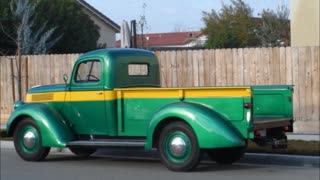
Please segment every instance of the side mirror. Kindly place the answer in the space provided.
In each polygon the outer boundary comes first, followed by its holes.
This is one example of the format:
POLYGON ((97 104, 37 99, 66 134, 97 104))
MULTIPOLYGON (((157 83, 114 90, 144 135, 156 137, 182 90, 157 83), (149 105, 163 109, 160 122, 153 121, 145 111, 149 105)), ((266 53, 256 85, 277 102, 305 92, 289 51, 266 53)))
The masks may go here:
POLYGON ((68 78, 69 77, 65 74, 64 73, 63 78, 64 81, 67 85, 68 78))

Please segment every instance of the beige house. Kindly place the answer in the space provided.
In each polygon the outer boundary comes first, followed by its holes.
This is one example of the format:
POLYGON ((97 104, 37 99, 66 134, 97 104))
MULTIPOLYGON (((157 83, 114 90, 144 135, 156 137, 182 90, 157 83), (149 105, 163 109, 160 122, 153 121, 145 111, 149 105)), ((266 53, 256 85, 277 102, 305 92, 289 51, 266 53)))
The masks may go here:
POLYGON ((85 13, 89 15, 91 19, 95 22, 95 24, 99 26, 100 30, 99 29, 100 36, 97 43, 98 43, 99 46, 110 47, 115 47, 116 36, 117 35, 115 34, 120 32, 120 26, 93 7, 85 1, 83 0, 77 0, 78 3, 82 6, 85 13))
POLYGON ((319 10, 320 5, 319 2, 320 0, 290 0, 291 18, 291 46, 318 46, 320 45, 319 38, 319 25, 320 27, 319 10))

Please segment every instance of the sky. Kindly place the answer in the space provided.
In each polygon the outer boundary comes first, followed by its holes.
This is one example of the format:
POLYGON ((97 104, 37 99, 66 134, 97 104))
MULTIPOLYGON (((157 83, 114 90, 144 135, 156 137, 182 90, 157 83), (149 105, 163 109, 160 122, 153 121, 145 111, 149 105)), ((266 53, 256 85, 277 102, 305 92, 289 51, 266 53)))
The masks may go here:
MULTIPOLYGON (((129 22, 134 19, 138 22, 143 12, 143 4, 146 3, 145 14, 148 30, 147 28, 146 33, 173 32, 177 30, 184 31, 198 31, 205 26, 202 20, 202 11, 209 12, 213 9, 219 11, 223 4, 230 4, 230 0, 85 0, 87 2, 119 25, 125 20, 129 22)), ((282 2, 290 8, 289 4, 289 0, 243 0, 254 10, 253 15, 257 17, 260 12, 264 9, 271 9, 276 10, 279 4, 282 2)))

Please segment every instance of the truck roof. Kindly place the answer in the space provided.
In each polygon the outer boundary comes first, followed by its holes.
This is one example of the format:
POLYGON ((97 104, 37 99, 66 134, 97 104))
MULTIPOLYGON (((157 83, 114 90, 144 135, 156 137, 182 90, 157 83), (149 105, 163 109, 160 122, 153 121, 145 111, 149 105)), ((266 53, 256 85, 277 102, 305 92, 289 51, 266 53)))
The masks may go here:
POLYGON ((115 57, 122 56, 147 56, 154 57, 155 55, 153 52, 140 49, 118 48, 110 48, 106 49, 101 49, 93 51, 88 52, 82 55, 78 58, 78 60, 95 56, 106 57, 114 57, 108 59, 118 59, 115 57))

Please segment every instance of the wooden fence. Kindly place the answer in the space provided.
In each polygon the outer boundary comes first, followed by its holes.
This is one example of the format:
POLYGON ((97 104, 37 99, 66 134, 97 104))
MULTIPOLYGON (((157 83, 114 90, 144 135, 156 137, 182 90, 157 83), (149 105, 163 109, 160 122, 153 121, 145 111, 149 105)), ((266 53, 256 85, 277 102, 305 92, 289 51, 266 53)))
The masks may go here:
MULTIPOLYGON (((287 84, 295 84, 294 100, 295 132, 319 133, 320 109, 320 73, 319 46, 315 47, 258 48, 230 49, 204 50, 161 51, 155 51, 160 63, 161 73, 161 83, 163 87, 202 86, 225 86, 287 84)), ((22 68, 23 80, 23 91, 35 85, 41 85, 57 83, 63 83, 62 74, 70 74, 74 63, 79 54, 70 54, 67 55, 24 56, 22 68)), ((12 87, 12 81, 10 61, 10 57, 0 57, 0 79, 1 83, 0 102, 0 113, 5 120, 12 111, 13 98, 12 87)), ((14 64, 14 73, 16 76, 16 69, 14 64)))

